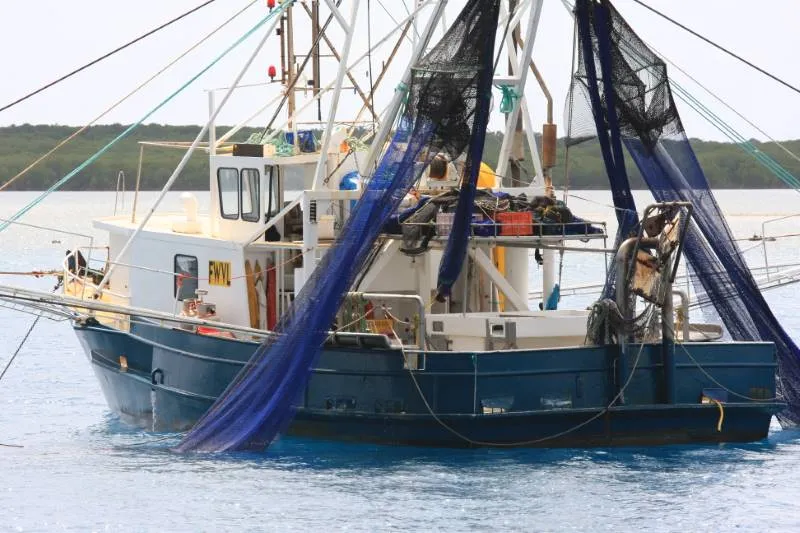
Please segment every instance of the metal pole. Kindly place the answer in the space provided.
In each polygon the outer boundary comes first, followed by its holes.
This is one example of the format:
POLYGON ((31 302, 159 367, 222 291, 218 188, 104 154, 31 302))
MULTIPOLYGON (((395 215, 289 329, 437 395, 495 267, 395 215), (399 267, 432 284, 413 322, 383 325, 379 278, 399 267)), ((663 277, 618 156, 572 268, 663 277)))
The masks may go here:
POLYGON ((688 293, 683 291, 674 289, 672 292, 673 295, 678 295, 681 300, 681 311, 683 316, 682 327, 682 332, 683 342, 689 342, 690 340, 689 304, 689 298, 688 293))
MULTIPOLYGON (((370 101, 370 97, 364 92, 358 82, 348 68, 346 75, 352 84, 354 89, 365 104, 374 115, 376 114, 373 106, 370 101)), ((321 40, 324 40, 333 56, 337 61, 341 62, 342 58, 337 49, 324 30, 319 33, 321 40)), ((309 15, 313 19, 314 14, 305 4, 301 4, 309 15)), ((312 95, 316 96, 319 92, 320 88, 316 86, 316 81, 312 95)), ((322 121, 321 106, 318 105, 318 112, 319 120, 322 121)), ((312 71, 315 72, 319 69, 319 65, 312 65, 312 71)), ((312 36, 312 39, 316 42, 318 36, 312 36)), ((318 63, 318 57, 315 58, 318 63)), ((317 51, 317 56, 320 54, 317 51)), ((321 102, 318 99, 318 104, 321 102)))
MULTIPOLYGON (((526 84, 528 72, 528 64, 531 58, 533 48, 537 31, 542 8, 543 0, 534 0, 531 7, 527 29, 525 46, 517 62, 516 75, 520 76, 517 87, 523 96, 526 84)), ((508 162, 511 152, 514 136, 509 132, 512 132, 518 119, 521 107, 521 97, 507 118, 505 133, 499 156, 497 174, 504 177, 508 171, 508 162)))
POLYGON ((296 121, 292 118, 295 114, 296 100, 295 88, 296 84, 295 78, 299 76, 295 69, 294 38, 293 15, 293 3, 288 6, 286 11, 287 19, 287 51, 289 84, 287 89, 288 91, 288 100, 287 104, 288 116, 290 117, 289 128, 292 132, 292 143, 295 148, 295 154, 298 150, 299 144, 296 121))
POLYGON ((209 103, 209 114, 210 118, 209 135, 209 155, 211 156, 216 155, 216 126, 214 121, 215 111, 215 103, 214 90, 208 91, 209 103))
MULTIPOLYGON (((312 53, 313 96, 318 96, 320 89, 321 77, 320 46, 318 41, 318 37, 320 33, 319 14, 319 0, 312 0, 311 12, 310 14, 312 22, 312 42, 314 45, 312 53)), ((322 110, 321 101, 317 100, 318 106, 317 113, 319 121, 322 121, 322 110)), ((304 2, 302 5, 308 12, 308 8, 304 2)))
POLYGON ((133 202, 132 210, 131 223, 135 223, 136 216, 136 212, 138 201, 138 196, 140 188, 140 184, 142 172, 143 160, 144 144, 140 144, 140 152, 138 164, 136 184, 134 197, 133 202))
MULTIPOLYGON (((524 158, 523 141, 522 143, 523 128, 522 117, 518 117, 514 130, 514 137, 509 161, 510 171, 510 175, 501 175, 503 187, 517 187, 521 182, 521 162, 524 158)), ((520 40, 520 26, 518 21, 511 30, 513 41, 510 45, 516 53, 518 48, 518 44, 520 40)), ((508 73, 511 77, 515 75, 514 65, 512 61, 512 54, 509 54, 508 65, 508 73)), ((517 7, 518 0, 509 0, 509 17, 511 17, 517 7)))
MULTIPOLYGON (((390 67, 402 43, 411 27, 412 23, 408 22, 404 28, 399 38, 388 57, 385 61, 382 70, 375 81, 372 90, 373 95, 377 91, 390 67)), ((354 122, 360 121, 363 113, 367 108, 367 106, 363 105, 357 114, 354 122)), ((352 127, 355 128, 355 123, 352 127)))
POLYGON ((435 29, 436 24, 445 11, 448 0, 441 0, 436 5, 436 9, 430 19, 421 40, 415 46, 410 63, 402 80, 392 99, 385 117, 374 139, 364 165, 364 173, 371 174, 371 170, 374 166, 386 140, 390 133, 397 115, 405 98, 407 89, 412 77, 412 69, 423 55, 435 29))
POLYGON ((627 379, 627 357, 629 338, 626 330, 632 315, 631 311, 628 307, 628 292, 627 287, 629 256, 637 246, 638 238, 629 238, 620 245, 616 258, 616 303, 624 323, 621 331, 617 332, 619 351, 616 367, 616 385, 618 397, 617 405, 625 405, 624 393, 622 388, 627 379))
MULTIPOLYGON (((674 321, 673 296, 672 284, 667 274, 662 278, 665 283, 665 297, 662 308, 662 353, 664 373, 665 401, 666 404, 674 404, 676 400, 675 373, 676 369, 675 358, 674 321)), ((687 342, 686 338, 683 342, 687 342)))
MULTIPOLYGON (((322 180, 326 173, 328 156, 328 150, 330 146, 333 125, 335 118, 344 78, 348 71, 347 64, 352 46, 352 43, 355 32, 354 27, 356 23, 358 10, 360 4, 360 0, 354 0, 351 10, 350 22, 342 52, 342 57, 340 62, 338 71, 330 109, 328 115, 328 121, 323 136, 322 145, 313 183, 312 190, 317 190, 322 184, 322 180)), ((338 14, 338 9, 332 6, 335 14, 338 14)))

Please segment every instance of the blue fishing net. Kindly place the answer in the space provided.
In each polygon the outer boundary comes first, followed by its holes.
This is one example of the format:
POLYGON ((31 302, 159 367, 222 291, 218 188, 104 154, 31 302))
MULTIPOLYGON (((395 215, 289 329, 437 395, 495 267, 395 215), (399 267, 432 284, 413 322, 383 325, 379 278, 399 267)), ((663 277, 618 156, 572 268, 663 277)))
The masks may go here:
MULTIPOLYGON (((664 62, 645 45, 608 1, 577 0, 575 11, 581 45, 573 86, 572 101, 575 106, 590 104, 595 126, 601 139, 605 136, 621 139, 657 201, 685 201, 693 204, 693 219, 687 234, 685 254, 695 275, 692 279, 701 284, 734 341, 767 341, 775 343, 779 370, 778 391, 789 407, 777 416, 783 425, 797 425, 800 421, 800 350, 778 322, 759 290, 690 145, 674 102, 664 62)), ((616 207, 624 211, 634 208, 629 184, 616 173, 609 172, 616 207)), ((570 131, 586 132, 586 111, 570 113, 573 120, 570 131)), ((618 161, 613 141, 600 144, 605 160, 618 161)))
POLYGON ((289 425, 340 307, 354 280, 364 265, 382 228, 435 155, 445 151, 454 159, 474 143, 481 142, 486 129, 485 110, 476 110, 487 97, 479 98, 479 85, 488 73, 490 81, 492 65, 485 51, 495 39, 499 0, 470 0, 443 39, 413 69, 407 106, 399 121, 396 133, 380 163, 334 245, 323 258, 275 329, 276 333, 257 350, 246 366, 177 447, 178 451, 262 450, 289 425))

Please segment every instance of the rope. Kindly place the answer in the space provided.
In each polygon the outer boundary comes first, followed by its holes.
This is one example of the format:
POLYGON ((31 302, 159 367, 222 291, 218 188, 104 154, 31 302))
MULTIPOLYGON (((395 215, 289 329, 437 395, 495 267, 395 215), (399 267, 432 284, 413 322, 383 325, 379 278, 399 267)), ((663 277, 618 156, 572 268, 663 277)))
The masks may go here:
POLYGON ((0 108, 0 113, 50 88, 120 52, 133 45, 149 37, 188 16, 213 3, 216 0, 208 0, 202 4, 157 27, 119 47, 62 76, 55 80, 16 100, 0 108))
MULTIPOLYGON (((670 87, 674 87, 678 96, 702 117, 772 172, 777 177, 794 189, 800 192, 800 182, 790 173, 772 158, 754 146, 738 132, 712 111, 674 80, 670 79, 670 87)), ((642 63, 639 67, 647 67, 647 60, 637 51, 631 48, 630 53, 637 56, 642 63)))
POLYGON ((782 181, 794 189, 800 189, 800 181, 767 154, 757 148, 748 140, 737 131, 709 109, 676 82, 672 81, 671 85, 675 88, 678 96, 693 109, 738 146, 758 161, 782 181))
POLYGON ((38 314, 35 319, 31 325, 14 353, 0 374, 0 382, 6 374, 12 364, 26 342, 34 328, 37 324, 42 315, 38 314))
POLYGON ((800 157, 790 150, 783 144, 770 135, 720 97, 677 64, 670 60, 649 43, 647 43, 659 56, 673 67, 679 71, 725 107, 731 111, 781 149, 788 155, 794 159, 800 162, 800 157))
POLYGON ((800 94, 800 89, 794 86, 782 79, 761 68, 749 61, 720 45, 703 36, 672 18, 657 10, 649 6, 640 0, 632 0, 652 12, 665 19, 671 23, 736 59, 755 70, 781 84, 799 94, 800 94))
POLYGON ((505 85, 496 86, 502 91, 502 98, 499 109, 500 112, 507 115, 513 111, 517 101, 521 96, 513 87, 505 85))
POLYGON ((571 143, 566 141, 572 138, 572 129, 574 105, 573 75, 572 71, 575 67, 575 63, 578 37, 578 33, 577 18, 574 18, 573 26, 572 47, 572 52, 570 68, 570 89, 568 93, 568 107, 567 132, 565 140, 564 177, 564 183, 563 200, 566 204, 570 185, 570 151, 571 143))
MULTIPOLYGON (((606 407, 602 409, 595 415, 583 422, 564 431, 538 439, 527 441, 511 443, 503 443, 479 441, 471 439, 456 430, 443 421, 433 410, 420 387, 415 375, 412 369, 408 369, 411 378, 420 397, 429 413, 434 419, 438 423, 449 432, 465 442, 475 446, 502 447, 512 447, 531 446, 564 436, 578 430, 596 420, 608 412, 623 394, 631 382, 639 363, 645 344, 642 343, 638 352, 631 371, 627 380, 619 392, 606 407)), ((400 344, 401 351, 405 361, 408 361, 404 346, 394 330, 392 331, 400 344)))
POLYGON ((263 133, 252 133, 246 142, 250 144, 258 144, 271 145, 275 147, 275 156, 280 157, 289 157, 294 155, 294 145, 287 142, 285 132, 281 132, 281 134, 265 142, 263 139, 263 133))
POLYGON ((724 420, 724 409, 723 404, 719 401, 713 398, 708 398, 712 403, 716 404, 719 410, 720 414, 717 425, 717 431, 721 433, 724 420))
MULTIPOLYGON (((781 401, 777 396, 769 399, 753 398, 736 392, 728 388, 722 384, 703 368, 703 367, 690 353, 686 348, 683 343, 675 343, 679 345, 696 367, 710 380, 716 385, 731 394, 741 399, 756 402, 770 402, 781 401)), ((692 327, 690 323, 690 328, 692 327)))
MULTIPOLYGON (((122 262, 108 261, 105 264, 124 267, 168 275, 174 277, 179 277, 184 280, 191 279, 189 280, 209 281, 210 278, 206 277, 193 276, 182 274, 172 271, 147 267, 122 262)), ((264 269, 262 272, 266 273, 291 263, 313 251, 310 249, 305 250, 298 250, 298 255, 292 257, 282 262, 264 269)), ((232 280, 246 279, 249 277, 258 277, 257 272, 249 275, 245 274, 230 277, 232 280)), ((62 271, 53 271, 53 274, 60 274, 62 271)))
POLYGON ((4 190, 17 180, 21 178, 48 158, 54 153, 85 131, 91 126, 98 122, 108 114, 130 98, 197 48, 255 4, 259 0, 252 0, 250 3, 227 20, 153 75, 88 123, 61 141, 54 147, 0 186, 0 191, 4 190))
MULTIPOLYGON (((400 25, 399 24, 398 20, 392 15, 381 0, 377 0, 379 5, 396 26, 400 25)), ((405 38, 409 43, 413 44, 412 38, 408 36, 406 31, 400 39, 405 38)), ((403 2, 404 7, 407 14, 409 17, 411 14, 407 5, 403 2)), ((417 32, 417 38, 419 35, 417 32)))
POLYGON ((171 101, 224 58, 229 53, 240 45, 278 13, 282 13, 284 7, 272 11, 219 55, 207 66, 180 87, 154 108, 73 170, 8 219, 0 224, 0 232, 4 231, 9 225, 18 219, 44 200, 48 196, 65 184, 99 158, 120 141, 126 137, 145 121, 171 101))

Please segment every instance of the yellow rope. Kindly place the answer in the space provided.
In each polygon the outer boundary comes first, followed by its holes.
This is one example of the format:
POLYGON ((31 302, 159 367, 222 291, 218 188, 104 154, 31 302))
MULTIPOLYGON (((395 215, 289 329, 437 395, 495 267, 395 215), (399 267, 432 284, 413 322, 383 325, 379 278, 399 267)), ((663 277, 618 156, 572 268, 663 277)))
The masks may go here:
POLYGON ((707 398, 712 402, 716 404, 719 410, 720 414, 719 419, 717 425, 717 431, 721 433, 724 420, 724 408, 721 402, 717 400, 712 398, 707 398))

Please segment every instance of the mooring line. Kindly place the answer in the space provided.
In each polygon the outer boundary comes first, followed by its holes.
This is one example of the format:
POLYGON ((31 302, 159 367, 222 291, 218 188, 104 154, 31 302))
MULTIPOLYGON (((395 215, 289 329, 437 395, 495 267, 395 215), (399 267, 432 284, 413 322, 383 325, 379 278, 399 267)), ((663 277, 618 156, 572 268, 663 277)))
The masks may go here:
MULTIPOLYGON (((38 314, 35 319, 26 333, 20 344, 0 374, 0 381, 5 376, 11 365, 19 353, 35 327, 42 315, 38 314)), ((8 444, 0 443, 0 447, 9 448, 23 448, 23 446, 19 445, 8 444)))
POLYGON ((35 327, 42 315, 40 313, 33 322, 16 350, 8 362, 0 375, 0 380, 2 380, 5 375, 13 362, 19 353, 35 327))

